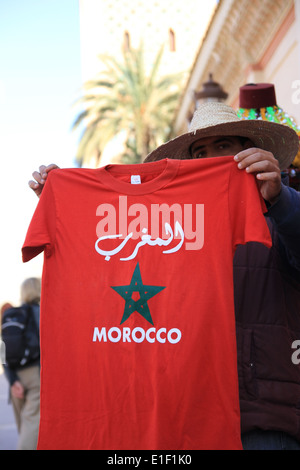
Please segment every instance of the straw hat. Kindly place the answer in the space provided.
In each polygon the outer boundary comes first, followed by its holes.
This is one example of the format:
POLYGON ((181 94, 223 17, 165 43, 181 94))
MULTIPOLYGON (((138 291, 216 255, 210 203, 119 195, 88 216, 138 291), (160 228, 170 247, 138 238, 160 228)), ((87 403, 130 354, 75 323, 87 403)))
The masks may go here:
POLYGON ((271 122, 258 120, 244 120, 240 119, 232 108, 224 103, 214 102, 208 102, 201 105, 195 112, 191 122, 189 132, 177 137, 162 145, 152 152, 146 157, 145 162, 159 160, 164 158, 181 159, 190 159, 191 157, 189 150, 191 145, 197 140, 203 138, 217 136, 237 136, 246 137, 250 139, 256 147, 272 152, 279 162, 280 168, 285 169, 291 164, 298 151, 299 145, 299 140, 296 132, 289 127, 271 122))

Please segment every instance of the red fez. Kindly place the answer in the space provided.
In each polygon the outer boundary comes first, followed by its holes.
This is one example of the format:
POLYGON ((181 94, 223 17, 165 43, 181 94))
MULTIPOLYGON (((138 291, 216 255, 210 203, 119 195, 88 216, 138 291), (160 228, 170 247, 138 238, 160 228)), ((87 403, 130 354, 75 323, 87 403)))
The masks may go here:
POLYGON ((267 83, 258 83, 256 84, 248 84, 243 86, 239 88, 239 107, 248 109, 253 108, 261 108, 277 106, 276 99, 275 88, 273 84, 267 83))

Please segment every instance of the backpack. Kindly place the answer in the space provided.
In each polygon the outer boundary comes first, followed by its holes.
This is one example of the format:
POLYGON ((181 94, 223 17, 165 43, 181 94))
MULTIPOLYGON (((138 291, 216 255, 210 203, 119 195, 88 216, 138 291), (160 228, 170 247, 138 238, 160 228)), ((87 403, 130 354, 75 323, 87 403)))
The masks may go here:
POLYGON ((3 315, 1 332, 2 339, 5 344, 5 362, 9 368, 16 369, 26 365, 38 359, 40 355, 39 333, 39 329, 35 319, 33 310, 27 303, 19 307, 13 307, 6 310, 3 315))

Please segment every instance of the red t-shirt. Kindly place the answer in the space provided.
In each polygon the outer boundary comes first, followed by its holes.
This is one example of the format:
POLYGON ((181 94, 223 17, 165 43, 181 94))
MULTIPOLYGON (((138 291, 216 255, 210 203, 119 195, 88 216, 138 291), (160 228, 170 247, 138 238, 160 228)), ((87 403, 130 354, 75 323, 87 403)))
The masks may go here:
POLYGON ((239 169, 231 156, 199 160, 166 160, 138 165, 111 165, 98 169, 72 169, 54 170, 50 174, 30 224, 23 248, 23 260, 28 261, 44 249, 44 267, 42 281, 41 320, 41 414, 38 449, 164 449, 168 450, 195 449, 241 449, 232 266, 235 246, 252 240, 271 246, 270 236, 263 214, 265 207, 253 176, 239 169))

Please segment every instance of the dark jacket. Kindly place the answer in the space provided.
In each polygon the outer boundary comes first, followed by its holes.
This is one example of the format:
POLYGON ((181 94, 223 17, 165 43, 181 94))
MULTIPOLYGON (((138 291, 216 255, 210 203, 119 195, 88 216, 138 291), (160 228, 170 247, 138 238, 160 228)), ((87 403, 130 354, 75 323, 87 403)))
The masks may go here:
MULTIPOLYGON (((18 374, 18 370, 22 370, 33 366, 39 366, 40 364, 40 359, 39 359, 32 361, 23 366, 16 370, 11 369, 8 365, 4 364, 3 365, 4 372, 7 379, 11 387, 16 381, 20 380, 19 379, 18 374)), ((31 308, 30 311, 34 318, 37 329, 37 332, 39 332, 40 312, 40 308, 39 304, 34 303, 30 304, 31 308)))
POLYGON ((300 440, 300 364, 293 363, 292 355, 295 350, 292 345, 295 340, 300 340, 300 194, 293 189, 283 186, 280 198, 268 211, 266 215, 273 242, 271 250, 255 242, 237 248, 234 259, 235 308, 236 315, 239 381, 241 413, 241 427, 243 432, 255 429, 284 431, 300 440))

